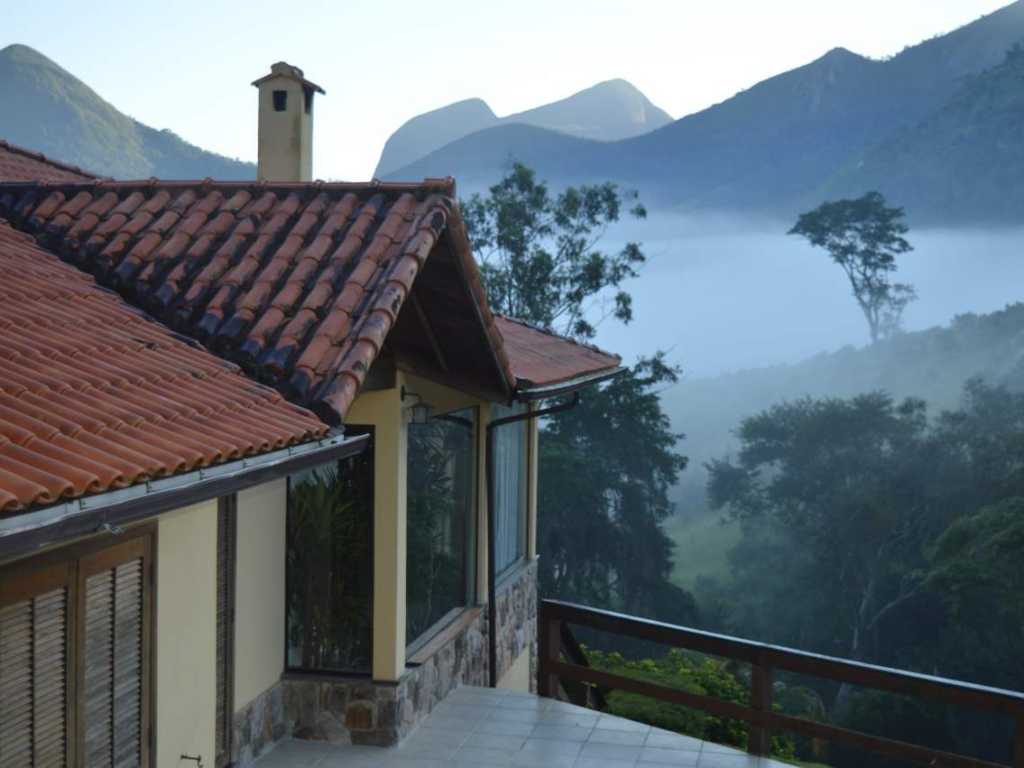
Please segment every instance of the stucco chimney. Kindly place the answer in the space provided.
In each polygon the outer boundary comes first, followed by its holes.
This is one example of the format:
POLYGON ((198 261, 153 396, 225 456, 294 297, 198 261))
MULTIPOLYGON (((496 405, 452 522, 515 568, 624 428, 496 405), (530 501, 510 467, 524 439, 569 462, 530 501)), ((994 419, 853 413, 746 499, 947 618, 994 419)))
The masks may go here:
POLYGON ((310 181, 312 177, 313 102, 315 93, 326 93, 321 87, 305 79, 302 70, 284 62, 277 62, 271 66, 271 73, 253 82, 259 91, 258 130, 258 179, 270 181, 310 181))

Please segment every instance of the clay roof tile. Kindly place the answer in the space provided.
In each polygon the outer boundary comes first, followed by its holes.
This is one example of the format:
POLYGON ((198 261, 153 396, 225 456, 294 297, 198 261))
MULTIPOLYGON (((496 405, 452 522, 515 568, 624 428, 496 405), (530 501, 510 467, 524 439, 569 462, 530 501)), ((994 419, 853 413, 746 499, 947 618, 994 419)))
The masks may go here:
MULTIPOLYGON (((451 330, 476 339, 474 371, 489 371, 491 391, 507 398, 518 380, 529 381, 556 378, 607 361, 582 354, 578 346, 550 335, 543 336, 546 357, 518 341, 524 333, 496 321, 490 310, 455 197, 451 178, 412 184, 373 182, 369 184, 181 181, 77 183, 58 179, 52 184, 0 184, 0 214, 36 237, 57 255, 79 266, 177 330, 201 341, 222 357, 238 363, 255 378, 273 383, 288 397, 332 423, 340 422, 390 333, 399 326, 403 308, 436 251, 444 254, 451 278, 435 278, 439 297, 446 295, 443 280, 460 279, 468 290, 458 291, 461 323, 475 323, 478 327, 451 330)), ((434 312, 447 312, 445 300, 435 298, 434 312)))
MULTIPOLYGON (((0 275, 11 276, 0 281, 0 450, 0 514, 8 514, 210 464, 324 436, 329 428, 310 412, 285 402, 278 393, 246 378, 237 368, 181 338, 38 245, 0 218, 0 275)), ((73 196, 67 198, 82 216, 91 203, 73 196)), ((138 242, 126 241, 124 245, 138 248, 138 242)))

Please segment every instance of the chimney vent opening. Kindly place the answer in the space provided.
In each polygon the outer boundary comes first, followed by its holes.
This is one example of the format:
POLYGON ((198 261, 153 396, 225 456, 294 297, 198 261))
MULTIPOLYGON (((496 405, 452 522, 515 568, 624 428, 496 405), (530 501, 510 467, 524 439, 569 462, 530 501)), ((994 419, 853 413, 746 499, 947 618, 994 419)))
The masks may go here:
POLYGON ((311 114, 314 91, 312 88, 306 87, 304 89, 304 109, 306 115, 311 114))
POLYGON ((284 90, 274 90, 272 94, 273 100, 273 107, 275 112, 282 112, 287 110, 287 99, 288 93, 284 90))

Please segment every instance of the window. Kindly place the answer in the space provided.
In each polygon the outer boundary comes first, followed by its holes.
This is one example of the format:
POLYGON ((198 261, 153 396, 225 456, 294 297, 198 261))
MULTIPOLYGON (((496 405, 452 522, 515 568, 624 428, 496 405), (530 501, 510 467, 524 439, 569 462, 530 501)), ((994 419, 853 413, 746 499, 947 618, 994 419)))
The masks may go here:
MULTIPOLYGON (((527 531, 528 419, 496 427, 493 431, 493 490, 495 525, 495 573, 499 575, 521 560, 525 556, 527 531)), ((492 410, 492 420, 525 413, 526 405, 508 407, 493 405, 492 410)))
POLYGON ((279 112, 287 111, 287 99, 288 93, 284 90, 274 90, 272 93, 274 111, 279 112))
POLYGON ((0 570, 0 754, 4 768, 105 766, 148 766, 150 618, 152 614, 151 538, 146 535, 101 548, 91 543, 0 570))
POLYGON ((372 672, 372 609, 373 449, 335 463, 322 465, 289 477, 286 566, 287 596, 287 665, 291 670, 366 673, 372 672))
POLYGON ((467 409, 433 418, 425 424, 410 424, 408 429, 407 516, 407 601, 406 644, 413 645, 430 637, 432 628, 441 624, 460 608, 472 602, 475 570, 476 453, 474 449, 476 433, 476 409, 467 409))

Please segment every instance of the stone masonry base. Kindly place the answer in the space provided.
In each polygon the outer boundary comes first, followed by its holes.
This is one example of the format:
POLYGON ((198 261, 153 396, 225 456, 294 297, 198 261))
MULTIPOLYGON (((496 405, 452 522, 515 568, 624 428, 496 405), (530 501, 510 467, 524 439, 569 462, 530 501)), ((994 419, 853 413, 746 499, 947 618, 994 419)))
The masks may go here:
MULTIPOLYGON (((420 664, 408 667, 398 683, 375 682, 366 678, 314 677, 287 676, 234 714, 232 760, 238 767, 245 768, 284 736, 342 744, 394 745, 410 733, 452 690, 461 685, 488 686, 487 608, 420 664)), ((526 563, 499 585, 497 597, 498 632, 497 661, 499 679, 523 651, 530 654, 530 670, 535 669, 536 657, 537 566, 535 561, 526 563)), ((531 689, 536 685, 531 674, 531 689)))

